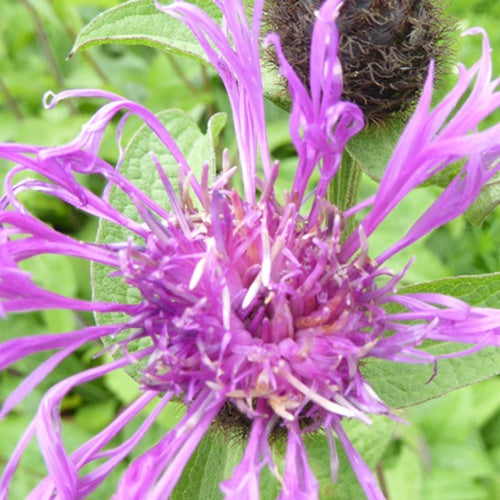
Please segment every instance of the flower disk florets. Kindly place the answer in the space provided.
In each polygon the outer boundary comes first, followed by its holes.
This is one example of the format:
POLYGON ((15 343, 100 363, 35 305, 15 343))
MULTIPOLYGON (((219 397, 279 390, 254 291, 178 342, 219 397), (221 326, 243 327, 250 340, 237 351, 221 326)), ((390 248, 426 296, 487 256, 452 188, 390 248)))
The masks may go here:
POLYGON ((285 421, 298 421, 314 428, 320 427, 327 412, 359 417, 357 385, 359 360, 370 350, 384 331, 383 310, 377 304, 377 289, 373 279, 381 273, 363 250, 357 259, 344 264, 339 259, 342 217, 335 207, 326 202, 321 203, 319 220, 312 227, 299 212, 297 204, 289 198, 282 207, 271 195, 252 206, 243 200, 235 190, 217 189, 206 193, 204 210, 176 211, 183 220, 173 219, 162 224, 151 217, 145 217, 153 232, 145 249, 129 249, 123 272, 128 282, 139 289, 150 305, 151 314, 143 331, 153 339, 156 349, 145 371, 143 383, 155 389, 183 393, 189 400, 207 385, 229 401, 247 418, 276 416, 285 421))

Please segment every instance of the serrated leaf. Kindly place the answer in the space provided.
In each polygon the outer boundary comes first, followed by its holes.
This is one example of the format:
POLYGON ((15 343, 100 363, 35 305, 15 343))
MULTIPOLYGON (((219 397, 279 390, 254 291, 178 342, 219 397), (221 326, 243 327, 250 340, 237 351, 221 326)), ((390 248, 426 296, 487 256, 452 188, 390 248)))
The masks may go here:
MULTIPOLYGON (((464 357, 439 360, 437 374, 431 381, 434 365, 403 364, 379 360, 369 360, 362 367, 363 374, 383 400, 391 407, 400 408, 414 405, 442 395, 453 390, 494 376, 500 372, 500 350, 493 348, 485 348, 478 352, 464 357)), ((459 298, 474 306, 497 308, 500 306, 500 272, 488 275, 468 276, 442 279, 427 283, 402 288, 401 293, 441 293, 459 298)), ((462 347, 448 342, 442 342, 429 347, 427 351, 435 355, 445 354, 458 351, 462 347)), ((463 350, 471 346, 463 345, 463 350)))
MULTIPOLYGON (((81 30, 70 53, 70 57, 82 49, 94 45, 114 43, 127 44, 139 44, 157 48, 173 54, 182 54, 206 63, 206 57, 192 33, 182 22, 162 12, 155 7, 153 0, 132 0, 105 11, 95 18, 81 30)), ((211 0, 197 0, 193 2, 207 12, 215 19, 221 19, 220 11, 211 0)))
POLYGON ((500 308, 500 273, 489 273, 491 274, 459 276, 441 279, 425 283, 407 286, 401 289, 399 293, 417 293, 421 292, 432 293, 440 293, 458 298, 473 306, 480 307, 500 308))
MULTIPOLYGON (((415 405, 440 396, 458 388, 463 387, 487 379, 499 373, 500 361, 500 354, 496 348, 485 348, 479 352, 465 357, 439 360, 437 375, 431 380, 433 373, 433 365, 400 364, 387 361, 375 360, 367 361, 362 370, 363 374, 381 398, 392 408, 402 408, 415 405)), ((448 344, 428 348, 427 351, 435 355, 451 353, 457 351, 457 346, 452 346, 448 344)), ((468 348, 464 344, 463 349, 468 348)))

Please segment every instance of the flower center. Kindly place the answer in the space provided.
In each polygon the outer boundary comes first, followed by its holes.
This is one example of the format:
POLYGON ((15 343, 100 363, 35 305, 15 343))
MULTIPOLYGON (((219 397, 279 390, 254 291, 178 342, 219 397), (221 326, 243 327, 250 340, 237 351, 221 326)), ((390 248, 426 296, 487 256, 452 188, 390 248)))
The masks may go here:
MULTIPOLYGON (((266 343, 278 343, 285 339, 295 340, 310 331, 315 334, 329 334, 337 332, 345 325, 346 319, 356 306, 346 279, 346 269, 339 264, 337 257, 338 240, 334 236, 316 228, 309 232, 300 220, 285 247, 281 251, 281 255, 275 255, 270 264, 270 283, 266 286, 261 285, 254 299, 249 302, 250 288, 261 281, 260 274, 255 275, 250 281, 247 277, 246 304, 241 303, 235 309, 235 313, 253 337, 262 339, 266 343)), ((274 241, 279 241, 281 234, 274 234, 274 241)))
POLYGON ((183 222, 167 221, 163 226, 149 222, 154 232, 141 257, 130 254, 134 262, 127 265, 128 281, 141 290, 149 309, 149 317, 143 324, 143 335, 151 338, 157 347, 156 353, 146 368, 143 383, 156 388, 192 395, 208 385, 222 394, 246 417, 251 419, 258 413, 274 414, 285 420, 316 421, 317 413, 324 410, 339 411, 336 401, 347 402, 360 359, 377 340, 385 327, 379 319, 383 317, 374 280, 380 272, 364 251, 354 260, 342 263, 339 256, 342 219, 336 208, 322 201, 317 225, 310 227, 293 202, 281 206, 273 199, 259 202, 257 206, 247 205, 234 190, 213 193, 205 215, 187 218, 183 222))

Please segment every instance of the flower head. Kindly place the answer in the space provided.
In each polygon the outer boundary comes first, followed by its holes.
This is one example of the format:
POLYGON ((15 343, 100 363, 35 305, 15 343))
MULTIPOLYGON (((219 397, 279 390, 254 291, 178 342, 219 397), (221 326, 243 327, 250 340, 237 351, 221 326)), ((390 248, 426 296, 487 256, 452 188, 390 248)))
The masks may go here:
POLYGON ((65 333, 31 336, 2 343, 0 353, 1 369, 34 352, 57 349, 5 401, 0 416, 6 415, 63 359, 85 343, 101 338, 123 353, 115 361, 86 370, 56 384, 44 397, 36 417, 25 433, 3 474, 0 491, 6 491, 27 443, 36 433, 49 475, 33 492, 33 497, 81 498, 91 493, 134 448, 170 399, 181 398, 188 410, 177 426, 129 466, 119 483, 116 498, 166 498, 172 492, 190 456, 217 416, 231 407, 249 427, 248 442, 241 463, 220 487, 228 497, 257 498, 261 468, 266 465, 282 484, 281 498, 316 498, 318 491, 302 436, 322 427, 335 458, 334 435, 340 440, 369 499, 383 497, 376 481, 350 442, 341 424, 348 417, 370 424, 370 414, 392 414, 361 375, 360 361, 372 357, 407 363, 435 363, 436 358, 419 347, 425 339, 473 344, 468 352, 500 343, 500 311, 472 307, 454 298, 435 294, 398 295, 395 288, 406 270, 394 272, 383 266, 388 258, 437 227, 461 214, 474 201, 483 185, 498 171, 500 124, 478 132, 475 127, 499 106, 498 80, 491 81, 488 39, 483 34, 483 56, 470 70, 460 67, 458 85, 431 111, 432 64, 419 104, 390 160, 376 195, 344 213, 323 199, 328 185, 336 173, 346 142, 363 127, 363 116, 357 105, 342 101, 342 70, 337 56, 338 32, 335 23, 340 1, 327 0, 318 12, 312 36, 309 90, 283 56, 279 39, 271 34, 265 41, 275 46, 292 98, 290 133, 299 159, 296 175, 281 204, 273 192, 280 165, 272 162, 267 144, 259 53, 259 32, 263 1, 256 0, 250 24, 240 0, 215 2, 224 15, 222 27, 197 7, 180 1, 160 8, 186 22, 224 82, 232 106, 243 187, 242 194, 230 186, 235 170, 224 159, 221 173, 211 181, 207 166, 198 179, 168 132, 150 110, 116 95, 100 91, 69 91, 47 97, 47 108, 68 97, 99 97, 108 100, 70 144, 52 148, 12 144, 0 144, 0 156, 14 162, 0 206, 0 310, 3 315, 50 308, 121 313, 120 320, 65 333), (139 362, 142 394, 104 430, 70 455, 64 449, 58 408, 65 395, 77 385, 139 362), (179 190, 175 190, 157 158, 152 156, 169 202, 169 211, 148 196, 97 154, 103 133, 114 116, 123 111, 137 115, 156 134, 179 165, 179 190), (44 253, 77 257, 111 268, 109 280, 124 281, 140 295, 138 303, 75 300, 42 289, 18 263, 44 253), (130 232, 129 240, 103 243, 80 242, 49 227, 29 213, 16 196, 24 190, 39 190, 130 232), (448 165, 465 157, 464 168, 402 239, 379 256, 370 256, 367 239, 408 192, 448 165), (127 196, 137 218, 116 210, 106 195, 100 198, 79 183, 75 174, 99 174, 127 196), (280 472, 272 460, 269 436, 278 429, 287 434, 286 468, 280 472), (157 406, 135 433, 118 447, 111 440, 153 400, 157 406), (345 221, 367 207, 369 212, 351 234, 344 234, 345 221), (32 170, 46 179, 13 181, 15 173, 32 170), (319 172, 318 184, 310 191, 312 173, 319 172), (468 98, 455 109, 470 87, 468 98), (396 313, 386 306, 397 304, 396 313))
MULTIPOLYGON (((352 0, 342 3, 337 20, 339 35, 339 49, 338 54, 343 70, 343 99, 354 102, 359 105, 368 121, 382 121, 396 112, 404 111, 413 105, 425 81, 430 61, 435 60, 439 71, 444 66, 450 50, 449 32, 453 23, 444 15, 442 2, 434 0, 352 0)), ((284 54, 303 83, 308 85, 309 77, 311 36, 317 10, 324 0, 282 0, 267 2, 264 19, 268 29, 277 33, 281 39, 284 54)))

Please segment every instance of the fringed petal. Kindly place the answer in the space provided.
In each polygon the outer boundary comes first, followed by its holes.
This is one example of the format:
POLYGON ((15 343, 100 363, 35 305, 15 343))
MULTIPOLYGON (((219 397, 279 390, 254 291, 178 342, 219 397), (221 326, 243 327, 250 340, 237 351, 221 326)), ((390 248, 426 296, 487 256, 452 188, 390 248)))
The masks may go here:
POLYGON ((279 497, 282 500, 313 500, 318 498, 318 482, 311 470, 308 461, 308 455, 301 437, 300 430, 296 422, 289 424, 288 429, 286 460, 285 470, 283 482, 283 488, 279 497))
MULTIPOLYGON (((489 43, 486 35, 483 31, 483 51, 480 60, 469 69, 459 68, 459 79, 453 90, 431 112, 430 107, 434 70, 432 64, 417 108, 405 129, 384 172, 370 212, 361 223, 368 237, 410 191, 453 163, 467 156, 468 161, 462 171, 410 231, 404 239, 380 257, 380 262, 437 227, 462 214, 478 196, 481 188, 499 170, 500 150, 500 124, 495 124, 482 131, 477 131, 478 125, 500 107, 500 93, 497 89, 500 80, 491 80, 491 59, 489 43), (456 105, 466 94, 472 84, 472 88, 466 100, 455 110, 456 105)), ((342 253, 344 259, 351 257, 359 247, 359 235, 355 231, 345 242, 342 253)), ((470 31, 473 35, 479 31, 470 31)))

